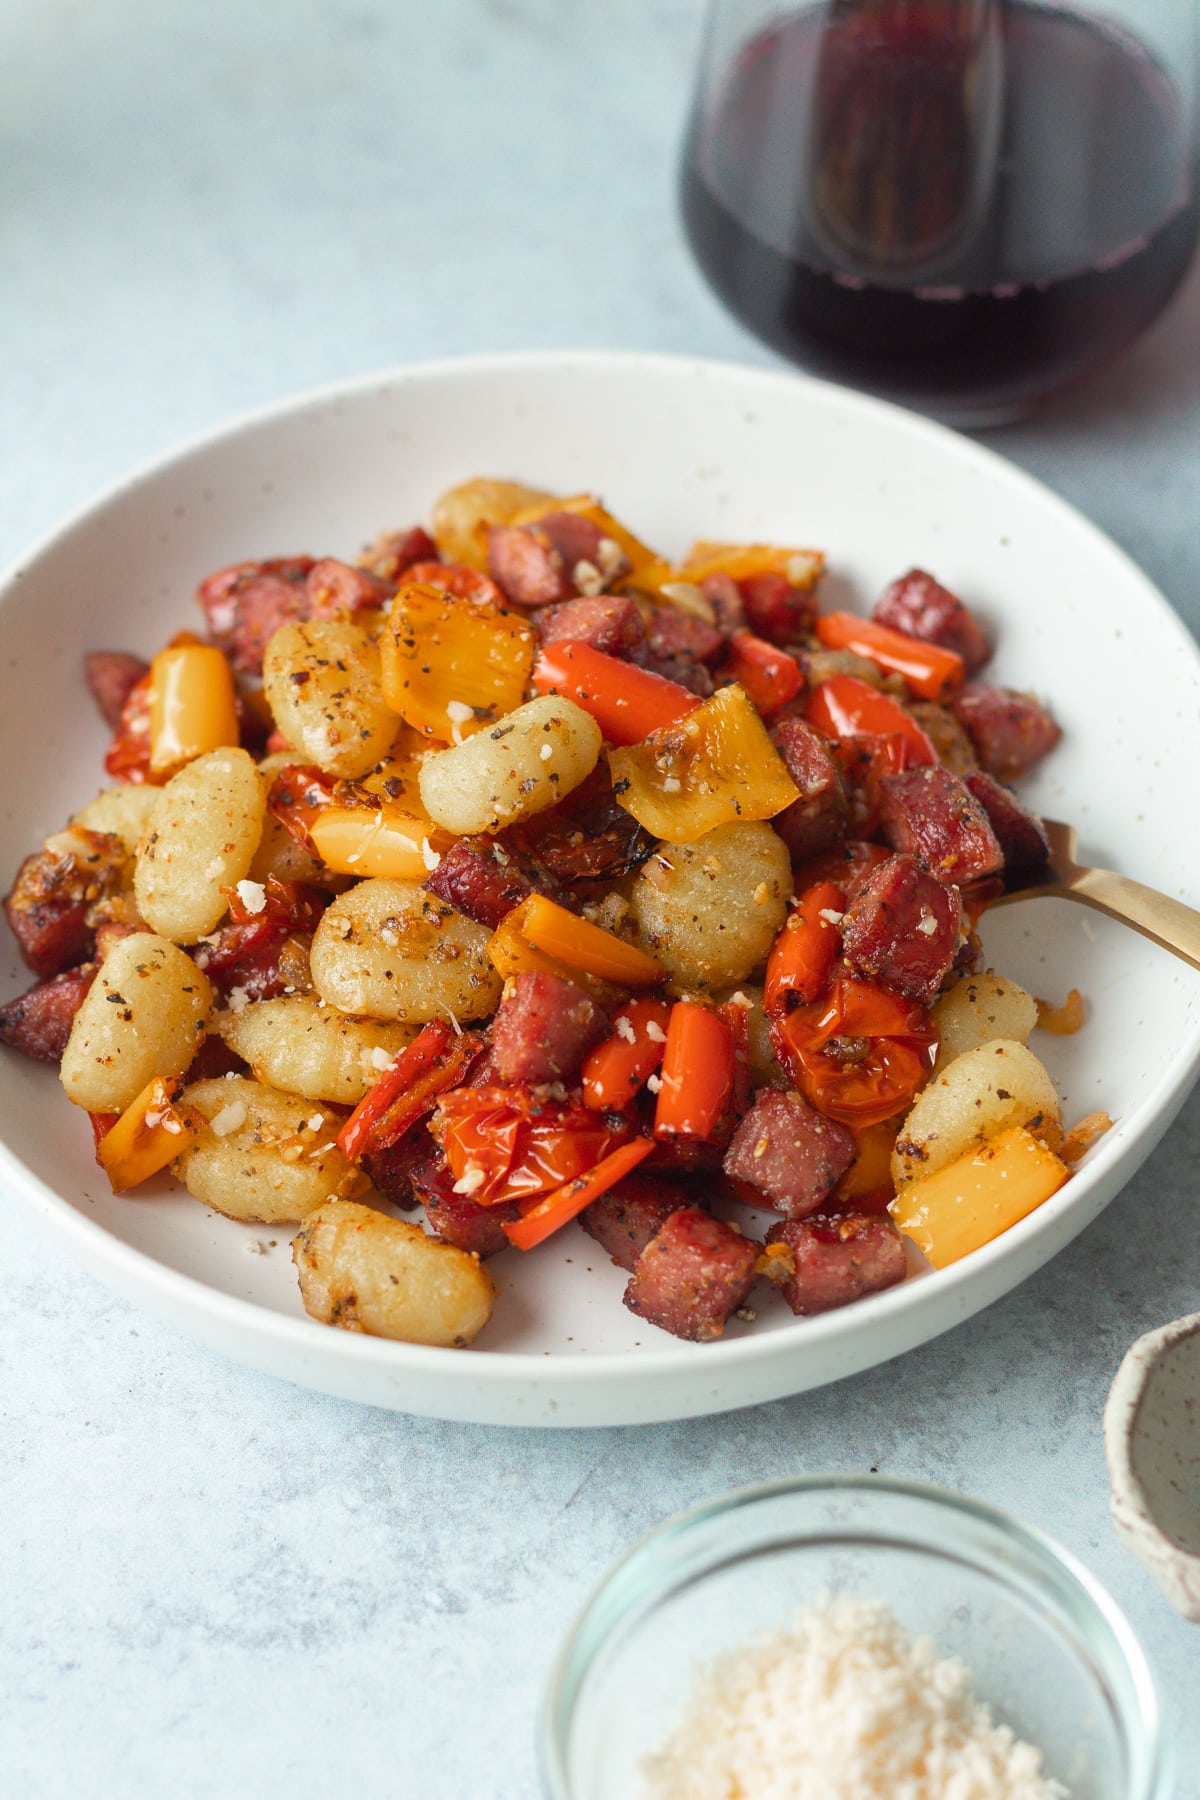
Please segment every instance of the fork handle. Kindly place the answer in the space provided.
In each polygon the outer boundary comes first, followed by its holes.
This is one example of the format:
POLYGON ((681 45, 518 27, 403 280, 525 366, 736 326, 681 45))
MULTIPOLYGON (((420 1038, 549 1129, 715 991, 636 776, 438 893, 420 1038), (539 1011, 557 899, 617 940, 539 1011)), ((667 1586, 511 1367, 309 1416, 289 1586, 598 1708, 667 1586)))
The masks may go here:
POLYGON ((1108 870, 1077 868, 1064 886, 1065 893, 1128 925, 1200 970, 1200 911, 1132 879, 1108 870))

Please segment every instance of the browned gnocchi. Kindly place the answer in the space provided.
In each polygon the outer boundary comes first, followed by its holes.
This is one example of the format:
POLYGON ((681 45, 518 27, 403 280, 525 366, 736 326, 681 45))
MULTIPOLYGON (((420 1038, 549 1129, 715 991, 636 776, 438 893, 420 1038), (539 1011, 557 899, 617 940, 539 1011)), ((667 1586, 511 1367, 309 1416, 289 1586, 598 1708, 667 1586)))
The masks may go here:
POLYGON ((418 1226, 387 1216, 367 1206, 344 1200, 331 1200, 309 1215, 294 1241, 293 1254, 305 1307, 314 1318, 347 1330, 440 1347, 463 1347, 473 1342, 491 1317, 496 1289, 477 1255, 427 1236, 418 1226))

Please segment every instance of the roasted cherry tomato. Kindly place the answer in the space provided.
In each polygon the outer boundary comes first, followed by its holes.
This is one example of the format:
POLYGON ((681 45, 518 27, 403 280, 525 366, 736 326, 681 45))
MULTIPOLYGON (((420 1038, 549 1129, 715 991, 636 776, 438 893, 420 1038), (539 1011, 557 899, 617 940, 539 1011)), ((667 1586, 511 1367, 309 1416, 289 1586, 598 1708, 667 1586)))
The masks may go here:
POLYGON ((633 1135, 632 1126, 572 1102, 546 1100, 538 1089, 525 1084, 457 1088, 440 1099, 431 1127, 456 1178, 456 1188, 481 1206, 525 1199, 577 1179, 633 1135))
POLYGON ((835 974, 827 995, 811 1005, 799 1007, 770 1021, 771 1036, 780 1060, 809 1102, 825 1115, 858 1128, 886 1120, 902 1109, 928 1077, 937 1052, 937 1033, 925 1008, 878 984, 858 980, 841 971, 835 974))

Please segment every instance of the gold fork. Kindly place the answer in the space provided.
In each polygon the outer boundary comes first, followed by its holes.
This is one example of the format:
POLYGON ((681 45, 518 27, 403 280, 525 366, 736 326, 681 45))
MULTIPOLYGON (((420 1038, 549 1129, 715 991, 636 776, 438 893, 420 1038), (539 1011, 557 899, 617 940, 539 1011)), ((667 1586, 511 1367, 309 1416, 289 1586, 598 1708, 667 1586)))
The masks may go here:
POLYGON ((1076 900, 1124 923, 1200 970, 1200 911, 1132 879, 1111 871, 1082 865, 1077 860, 1077 833, 1074 826, 1043 818, 1051 853, 1044 875, 1008 889, 992 904, 999 905, 1030 897, 1046 895, 1076 900))

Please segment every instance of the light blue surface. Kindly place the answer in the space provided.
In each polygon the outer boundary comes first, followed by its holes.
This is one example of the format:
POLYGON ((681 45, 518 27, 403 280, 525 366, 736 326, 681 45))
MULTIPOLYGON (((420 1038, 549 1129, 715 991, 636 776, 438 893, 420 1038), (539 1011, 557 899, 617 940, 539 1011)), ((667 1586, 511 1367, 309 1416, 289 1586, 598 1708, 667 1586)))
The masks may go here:
MULTIPOLYGON (((607 1563, 671 1510, 733 1484, 799 1470, 878 1468, 958 1485, 1052 1532, 1109 1585, 1143 1637, 1180 1730, 1180 1800, 1200 1798, 1200 1629, 1179 1622, 1109 1529, 1099 1412, 1121 1354, 1138 1332, 1200 1306, 1200 1103, 1194 1098, 1148 1166, 1094 1227, 1021 1291, 904 1361, 816 1394, 719 1419, 637 1430, 546 1435, 406 1420, 297 1391, 220 1361, 143 1319, 81 1274, 6 1201, 0 1344, 0 1763, 5 1791, 64 1797, 419 1795, 424 1800, 534 1800, 534 1710, 558 1637, 607 1563)), ((0 404, 5 422, 0 564, 119 473, 228 414, 293 389, 392 362, 499 347, 624 346, 769 361, 716 307, 687 261, 673 212, 673 168, 699 9, 680 0, 461 0, 262 5, 0 0, 0 404)), ((1195 630, 1200 617, 1200 274, 1125 363, 1051 415, 988 440, 1082 507, 1140 561, 1195 630)), ((26 847, 1 845, 5 869, 26 847)))

